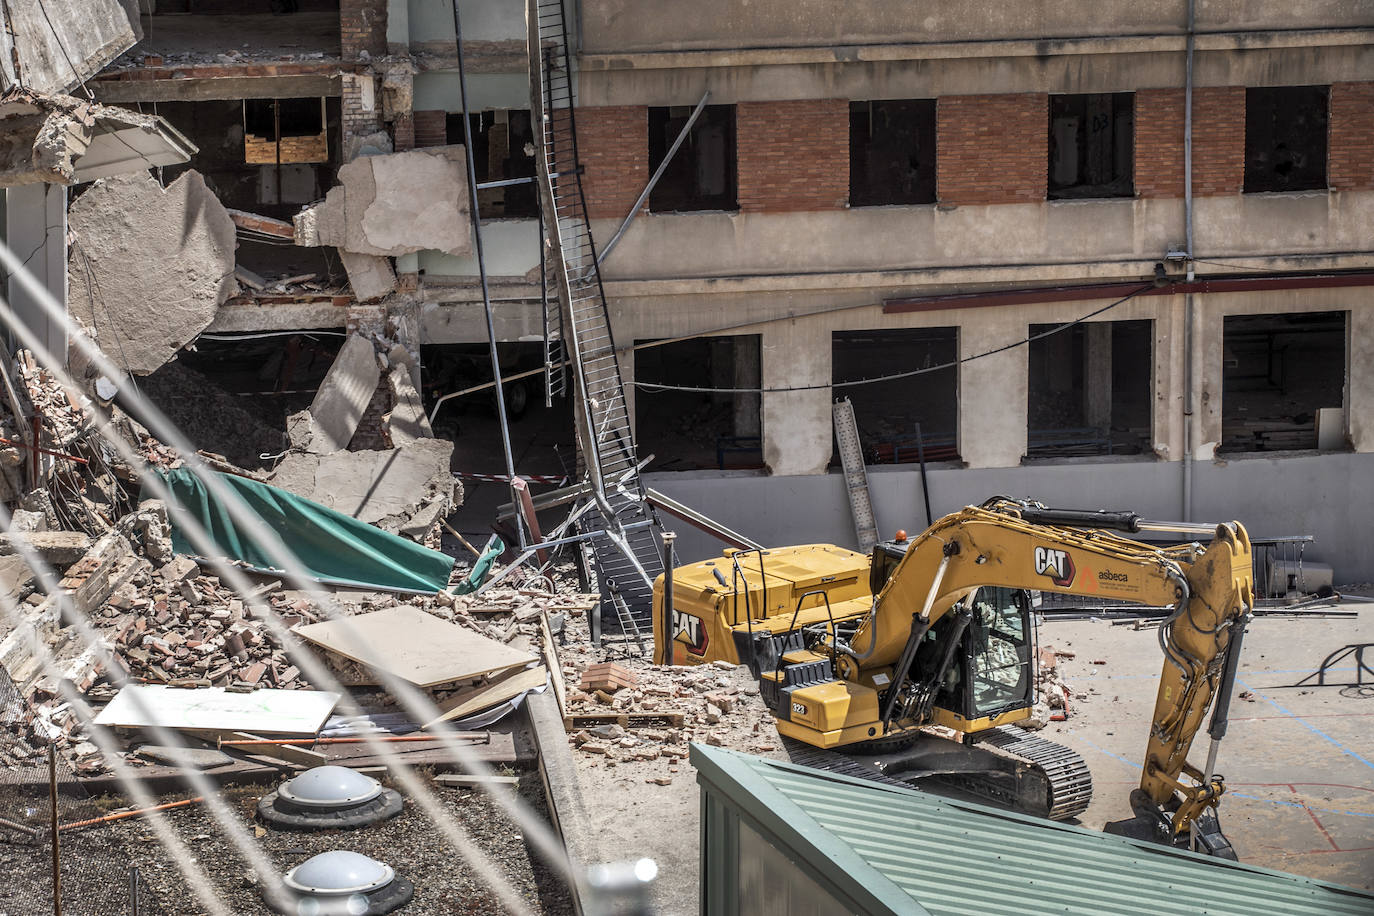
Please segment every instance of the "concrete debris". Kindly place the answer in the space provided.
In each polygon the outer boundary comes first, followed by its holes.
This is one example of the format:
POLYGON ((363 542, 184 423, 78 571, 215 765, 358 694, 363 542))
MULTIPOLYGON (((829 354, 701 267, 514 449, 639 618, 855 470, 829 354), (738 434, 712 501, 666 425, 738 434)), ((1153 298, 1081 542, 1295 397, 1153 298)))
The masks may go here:
POLYGON ((378 385, 380 369, 372 343, 360 335, 351 335, 346 340, 310 405, 311 433, 308 450, 317 454, 327 454, 347 447, 378 385))
POLYGON ((137 5, 119 0, 89 0, 80 3, 66 4, 41 3, 7 4, 4 29, 0 29, 0 88, 7 89, 18 84, 43 92, 60 92, 68 90, 93 76, 143 37, 137 5))
POLYGON ((424 409, 423 401, 414 383, 411 368, 404 364, 395 364, 387 374, 394 406, 388 415, 384 418, 389 430, 393 446, 404 447, 420 439, 429 439, 435 436, 424 409))
POLYGON ((147 173, 102 180, 77 199, 68 212, 74 235, 69 275, 71 311, 92 333, 109 359, 136 375, 148 375, 169 361, 213 321, 220 305, 235 294, 235 225, 199 173, 191 170, 164 189, 147 173), (168 256, 175 251, 178 269, 169 269, 168 256))
POLYGON ((338 169, 341 185, 330 190, 323 202, 300 213, 295 220, 297 245, 332 245, 350 253, 382 256, 394 256, 430 249, 464 257, 473 253, 463 146, 444 146, 384 155, 361 156, 338 169))
POLYGON ((456 488, 453 476, 449 469, 453 446, 451 440, 419 439, 400 449, 336 452, 326 455, 292 452, 284 457, 269 482, 311 500, 389 531, 396 531, 430 503, 438 501, 445 506, 440 513, 446 516, 455 505, 456 488))
POLYGON ((339 254, 355 297, 358 301, 363 302, 382 298, 392 292, 396 286, 396 274, 389 259, 381 256, 355 253, 341 248, 339 254))

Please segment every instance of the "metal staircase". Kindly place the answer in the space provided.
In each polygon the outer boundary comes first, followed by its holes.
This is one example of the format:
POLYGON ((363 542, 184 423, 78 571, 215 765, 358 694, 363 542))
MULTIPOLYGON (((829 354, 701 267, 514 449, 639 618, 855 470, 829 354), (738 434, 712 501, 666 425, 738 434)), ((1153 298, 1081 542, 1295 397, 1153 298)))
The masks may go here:
POLYGON ((858 437, 857 426, 852 405, 847 397, 833 402, 833 423, 860 551, 870 553, 879 538, 873 510, 864 460, 858 437))
POLYGON ((652 582, 662 571, 656 520, 642 485, 595 249, 588 224, 578 156, 568 29, 562 0, 527 0, 532 82, 540 91, 532 94, 538 148, 536 156, 545 227, 562 314, 561 344, 571 361, 575 410, 581 455, 600 513, 587 515, 595 534, 592 543, 602 597, 602 621, 639 644, 652 627, 652 582))

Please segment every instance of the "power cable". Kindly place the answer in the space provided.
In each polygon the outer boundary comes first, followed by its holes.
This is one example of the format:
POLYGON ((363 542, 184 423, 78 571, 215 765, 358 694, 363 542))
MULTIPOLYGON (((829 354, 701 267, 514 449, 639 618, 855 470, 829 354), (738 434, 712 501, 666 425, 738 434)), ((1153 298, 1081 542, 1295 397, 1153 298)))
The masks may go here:
POLYGON ((1148 283, 1107 305, 1093 311, 1073 321, 1059 325, 1048 331, 1028 336, 1023 339, 973 355, 938 365, 871 378, 840 382, 795 386, 759 387, 719 387, 683 386, 635 381, 633 387, 652 393, 671 391, 702 393, 783 393, 859 386, 893 381, 945 370, 1014 349, 1051 336, 1080 325, 1095 317, 1115 308, 1148 290, 1155 288, 1154 283, 1148 283))

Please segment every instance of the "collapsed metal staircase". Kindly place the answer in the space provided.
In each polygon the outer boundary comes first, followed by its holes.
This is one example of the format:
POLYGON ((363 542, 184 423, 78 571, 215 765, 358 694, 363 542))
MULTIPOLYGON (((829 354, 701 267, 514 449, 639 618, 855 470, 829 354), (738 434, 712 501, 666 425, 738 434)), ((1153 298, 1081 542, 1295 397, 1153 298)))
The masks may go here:
POLYGON ((574 112, 572 62, 563 0, 527 0, 531 75, 533 114, 538 148, 536 156, 546 240, 561 309, 561 346, 570 358, 574 388, 574 406, 580 452, 599 512, 587 515, 602 598, 602 621, 643 646, 644 634, 652 632, 652 582, 662 571, 657 522, 640 478, 623 387, 583 194, 574 112))

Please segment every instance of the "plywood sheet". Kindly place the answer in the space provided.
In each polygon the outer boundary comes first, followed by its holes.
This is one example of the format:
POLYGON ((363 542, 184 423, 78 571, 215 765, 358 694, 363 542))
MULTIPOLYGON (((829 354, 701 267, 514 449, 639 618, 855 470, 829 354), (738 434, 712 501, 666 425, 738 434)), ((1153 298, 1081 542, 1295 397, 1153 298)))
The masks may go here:
POLYGON ((340 694, 322 691, 264 689, 246 693, 230 693, 221 688, 180 689, 154 685, 130 685, 123 688, 95 719, 96 724, 112 727, 139 728, 155 725, 201 733, 247 731, 264 736, 311 736, 317 734, 340 699, 340 694))
POLYGON ((450 697, 438 706, 441 713, 439 717, 421 727, 427 730, 440 723, 464 718, 501 703, 506 702, 530 690, 544 686, 549 675, 544 667, 535 667, 510 674, 495 682, 458 693, 450 697))
POLYGON ((294 630, 301 638, 353 661, 388 672, 419 687, 426 687, 479 677, 490 673, 523 666, 537 660, 534 656, 438 618, 412 606, 405 605, 347 618, 308 625, 294 630))

